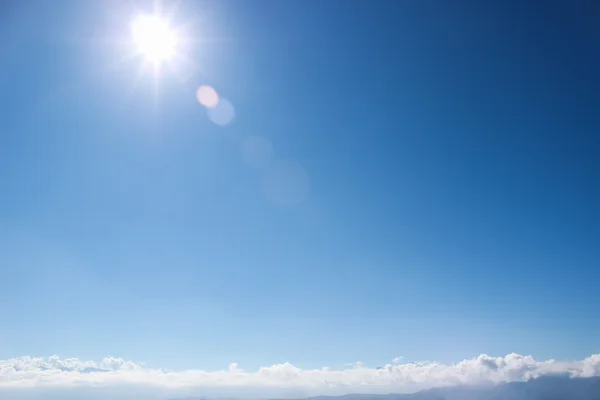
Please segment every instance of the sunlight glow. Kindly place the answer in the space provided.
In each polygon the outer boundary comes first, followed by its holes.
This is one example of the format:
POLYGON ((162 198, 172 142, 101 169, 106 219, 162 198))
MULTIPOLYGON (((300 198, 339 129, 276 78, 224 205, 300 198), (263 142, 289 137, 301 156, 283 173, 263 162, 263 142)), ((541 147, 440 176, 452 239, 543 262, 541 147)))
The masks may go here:
POLYGON ((178 42, 177 35, 169 27, 168 23, 164 20, 154 15, 140 15, 134 19, 131 28, 133 41, 136 46, 138 52, 143 55, 150 61, 156 64, 170 59, 175 55, 178 42))

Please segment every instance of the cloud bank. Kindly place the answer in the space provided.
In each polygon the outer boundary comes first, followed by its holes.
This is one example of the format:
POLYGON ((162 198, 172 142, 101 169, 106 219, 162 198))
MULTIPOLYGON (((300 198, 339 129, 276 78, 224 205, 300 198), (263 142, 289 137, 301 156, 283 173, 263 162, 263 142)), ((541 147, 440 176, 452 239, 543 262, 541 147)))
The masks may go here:
POLYGON ((600 375, 600 353, 579 361, 538 361, 531 357, 512 353, 503 357, 491 357, 485 354, 453 364, 445 364, 436 362, 400 363, 399 359, 383 367, 371 368, 358 363, 346 369, 300 369, 289 363, 266 366, 254 371, 246 371, 233 362, 228 369, 215 371, 193 370, 171 371, 147 368, 142 364, 120 358, 108 357, 98 362, 54 356, 48 358, 24 357, 0 360, 0 392, 11 393, 12 398, 27 398, 17 396, 29 392, 78 391, 82 390, 100 392, 119 389, 169 394, 192 393, 197 395, 251 397, 297 397, 324 394, 409 392, 432 387, 490 382, 522 381, 546 375, 567 375, 571 377, 588 377, 600 375))

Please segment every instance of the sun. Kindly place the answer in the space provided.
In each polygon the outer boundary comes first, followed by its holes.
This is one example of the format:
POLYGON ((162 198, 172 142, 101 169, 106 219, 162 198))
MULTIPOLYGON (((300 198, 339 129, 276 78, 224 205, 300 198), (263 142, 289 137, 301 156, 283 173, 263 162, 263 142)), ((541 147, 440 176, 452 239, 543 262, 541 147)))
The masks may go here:
POLYGON ((169 26, 167 21, 155 15, 139 15, 133 21, 131 25, 131 30, 133 42, 139 54, 143 55, 147 60, 155 64, 172 59, 176 53, 178 43, 178 39, 176 33, 169 26))

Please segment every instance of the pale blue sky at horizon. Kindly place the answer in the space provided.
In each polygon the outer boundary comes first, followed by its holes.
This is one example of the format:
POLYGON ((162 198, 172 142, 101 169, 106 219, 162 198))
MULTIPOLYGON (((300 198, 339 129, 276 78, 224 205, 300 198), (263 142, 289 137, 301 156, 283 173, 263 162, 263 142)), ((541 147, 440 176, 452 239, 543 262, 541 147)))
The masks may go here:
POLYGON ((430 360, 451 363, 479 355, 531 354, 537 359, 578 360, 600 352, 600 157, 599 7, 591 2, 547 2, 544 8, 520 1, 249 1, 163 2, 173 25, 185 32, 184 61, 170 68, 165 62, 157 73, 128 51, 132 15, 153 11, 150 1, 65 1, 3 2, 0 9, 0 273, 0 360, 26 356, 53 356, 98 360, 110 355, 169 369, 222 369, 234 362, 247 369, 287 362, 301 368, 336 367, 359 361, 376 368, 401 355, 405 361, 430 360), (209 84, 234 108, 234 118, 221 125, 196 99, 196 89, 209 84))

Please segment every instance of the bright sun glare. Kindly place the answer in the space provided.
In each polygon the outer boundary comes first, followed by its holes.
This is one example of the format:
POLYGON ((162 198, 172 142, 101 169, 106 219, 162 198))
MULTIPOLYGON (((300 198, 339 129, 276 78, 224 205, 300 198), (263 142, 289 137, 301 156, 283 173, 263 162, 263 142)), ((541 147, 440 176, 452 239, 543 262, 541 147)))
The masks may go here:
POLYGON ((157 63, 171 59, 175 54, 177 43, 177 37, 174 31, 170 29, 168 23, 164 20, 154 15, 142 15, 135 18, 132 24, 132 33, 133 41, 139 53, 143 55, 151 62, 157 63))

